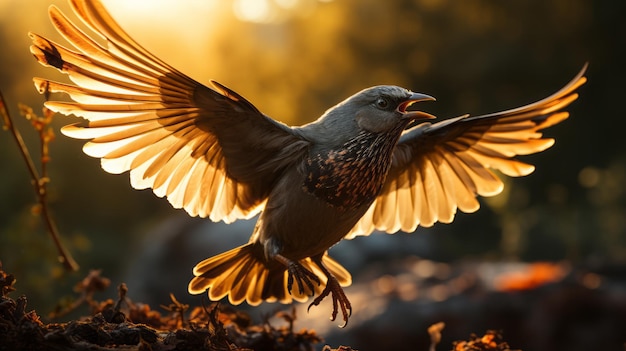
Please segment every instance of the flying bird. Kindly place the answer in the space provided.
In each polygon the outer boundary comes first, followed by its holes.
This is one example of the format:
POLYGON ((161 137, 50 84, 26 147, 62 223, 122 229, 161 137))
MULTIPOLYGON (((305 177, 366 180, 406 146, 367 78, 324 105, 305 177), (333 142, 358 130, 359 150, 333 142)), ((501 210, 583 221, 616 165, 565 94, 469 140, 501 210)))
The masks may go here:
POLYGON ((207 87, 168 65, 138 44, 118 25, 98 0, 69 0, 73 10, 90 34, 68 19, 58 8, 51 6, 48 13, 55 28, 72 47, 65 47, 32 32, 31 52, 41 64, 55 68, 68 75, 73 85, 34 77, 35 86, 42 93, 66 93, 73 101, 46 101, 46 107, 61 114, 81 116, 84 120, 61 129, 69 137, 88 140, 83 149, 86 154, 100 159, 103 170, 116 174, 129 171, 131 185, 137 189, 151 188, 158 197, 166 197, 173 207, 185 209, 189 214, 227 223, 261 214, 248 243, 196 264, 188 290, 192 295, 207 292, 211 301, 227 297, 231 304, 304 301, 314 296, 309 308, 330 295, 333 303, 332 321, 340 311, 345 326, 353 309, 342 288, 351 284, 351 274, 328 254, 328 249, 340 240, 369 234, 376 230, 387 232, 413 232, 418 225, 429 227, 436 222, 451 223, 457 210, 474 213, 480 206, 476 196, 492 196, 501 192, 504 185, 492 169, 513 177, 530 175, 535 168, 514 158, 546 150, 555 140, 542 137, 542 130, 569 118, 563 109, 578 97, 576 91, 585 81, 586 65, 573 80, 556 93, 540 101, 522 107, 480 116, 463 115, 432 124, 433 115, 414 109, 413 104, 435 100, 431 96, 395 86, 377 86, 364 89, 332 107, 313 122, 292 128, 262 113, 244 97, 214 80, 207 87))

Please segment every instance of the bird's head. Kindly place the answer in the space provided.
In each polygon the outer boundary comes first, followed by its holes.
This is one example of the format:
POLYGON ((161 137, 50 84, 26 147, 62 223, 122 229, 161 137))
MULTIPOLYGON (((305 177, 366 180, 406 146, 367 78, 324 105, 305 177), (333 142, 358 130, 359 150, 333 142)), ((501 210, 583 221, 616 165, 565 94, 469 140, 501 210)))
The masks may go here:
POLYGON ((413 120, 431 119, 436 117, 421 111, 407 110, 408 107, 417 102, 424 101, 432 101, 436 99, 428 95, 412 92, 406 89, 395 86, 375 86, 360 91, 329 110, 323 118, 335 127, 343 129, 349 125, 358 130, 363 130, 375 133, 385 132, 395 129, 399 126, 404 126, 413 120))
POLYGON ((395 86, 376 86, 364 90, 354 95, 348 99, 355 109, 355 119, 360 129, 378 133, 394 129, 400 124, 405 125, 414 120, 427 119, 431 119, 436 117, 421 111, 407 111, 408 107, 417 102, 424 101, 431 101, 436 100, 432 97, 424 94, 412 92, 406 89, 395 86))

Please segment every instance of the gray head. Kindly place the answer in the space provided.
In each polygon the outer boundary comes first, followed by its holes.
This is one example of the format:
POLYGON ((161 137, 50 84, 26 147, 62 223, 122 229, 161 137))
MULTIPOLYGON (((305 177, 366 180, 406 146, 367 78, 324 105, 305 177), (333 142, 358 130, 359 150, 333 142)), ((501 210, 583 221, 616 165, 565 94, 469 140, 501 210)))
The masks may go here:
POLYGON ((413 120, 436 118, 432 115, 419 111, 406 111, 408 107, 415 102, 436 100, 432 97, 424 94, 415 93, 403 88, 395 86, 375 86, 362 90, 328 110, 314 123, 326 130, 333 131, 342 131, 350 134, 362 131, 368 131, 374 133, 386 132, 395 128, 400 124, 405 124, 413 120))

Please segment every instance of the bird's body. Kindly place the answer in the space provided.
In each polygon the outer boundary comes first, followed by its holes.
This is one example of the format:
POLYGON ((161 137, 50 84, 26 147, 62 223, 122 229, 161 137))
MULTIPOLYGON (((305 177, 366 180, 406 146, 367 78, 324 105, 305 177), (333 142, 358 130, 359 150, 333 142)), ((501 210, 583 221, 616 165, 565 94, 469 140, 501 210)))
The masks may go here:
POLYGON ((490 168, 514 177, 530 174, 535 169, 513 157, 541 151, 551 146, 554 140, 542 138, 540 131, 569 117, 561 110, 577 98, 576 89, 585 82, 584 69, 564 88, 542 101, 515 109, 476 117, 466 115, 432 124, 423 121, 434 117, 424 112, 406 110, 412 103, 435 99, 395 86, 378 86, 362 90, 330 109, 315 121, 300 127, 289 127, 268 117, 241 96, 215 81, 209 88, 180 73, 135 43, 113 20, 98 1, 70 0, 74 10, 87 26, 106 40, 106 46, 99 45, 52 6, 49 12, 56 28, 77 50, 72 51, 33 33, 31 51, 41 63, 68 74, 76 86, 35 78, 39 91, 68 93, 75 102, 47 101, 46 106, 55 111, 83 116, 87 121, 62 128, 65 135, 90 140, 83 149, 89 155, 101 158, 103 169, 114 174, 130 171, 131 184, 138 189, 152 188, 157 196, 166 196, 175 208, 183 208, 191 215, 229 222, 261 213, 249 243, 198 263, 188 289, 191 293, 207 293, 213 301, 226 297, 235 305, 245 301, 256 306, 263 301, 303 301, 317 294, 311 305, 317 305, 329 294, 333 300, 333 320, 340 308, 346 323, 352 308, 341 287, 351 284, 350 274, 326 253, 329 248, 342 239, 369 234, 376 229, 387 232, 412 231, 419 225, 430 226, 437 222, 451 222, 457 209, 470 213, 478 209, 477 195, 492 196, 502 191, 502 183, 490 168))
POLYGON ((312 147, 308 153, 282 175, 268 197, 268 201, 259 220, 261 224, 255 232, 260 242, 269 250, 279 252, 278 248, 272 248, 267 246, 282 246, 284 251, 289 253, 289 258, 296 260, 321 254, 344 237, 354 226, 367 210, 382 188, 391 162, 391 154, 401 130, 397 130, 395 140, 382 135, 363 133, 334 148, 322 147, 312 147), (299 234, 295 235, 289 228, 298 228, 299 234), (272 239, 276 240, 274 244, 266 243, 272 239))
MULTIPOLYGON (((365 214, 383 187, 391 164, 393 151, 404 128, 416 117, 431 118, 428 114, 420 112, 408 112, 404 110, 408 104, 430 97, 397 87, 383 86, 371 88, 361 92, 330 110, 316 121, 292 130, 307 145, 298 156, 291 156, 292 161, 273 181, 264 207, 249 243, 232 251, 230 256, 209 258, 199 265, 194 272, 197 276, 190 284, 190 291, 204 291, 208 286, 219 293, 228 290, 233 302, 246 295, 249 303, 256 303, 245 288, 257 284, 258 278, 273 282, 268 295, 280 301, 289 301, 292 295, 299 299, 305 299, 307 294, 313 294, 322 279, 332 280, 339 278, 338 285, 350 284, 350 274, 325 254, 328 249, 343 238, 365 214), (216 288, 216 278, 222 275, 221 267, 242 267, 229 272, 229 276, 241 276, 237 281, 246 281, 241 273, 245 268, 249 282, 228 289, 216 288), (378 115, 369 113, 359 118, 346 118, 370 109, 382 97, 393 101, 385 101, 385 108, 373 107, 388 119, 387 124, 372 123, 373 118, 380 119, 378 115), (310 276, 291 265, 310 258, 314 264, 308 270, 322 269, 323 275, 310 276), (284 278, 285 273, 298 280, 298 292, 291 291, 290 282, 285 287, 284 278), (268 270, 277 274, 276 278, 260 278, 266 271, 260 267, 272 267, 268 270), (259 268, 255 270, 257 277, 250 273, 252 265, 259 268), (326 276, 324 269, 329 269, 330 276, 326 276), (346 131, 337 137, 337 131, 346 131), (407 105, 396 111, 402 103, 407 105), (283 264, 276 266, 275 259, 283 264), (252 257, 257 264, 251 263, 252 257)), ((345 300, 344 312, 351 307, 345 300)), ((213 299, 222 297, 208 292, 213 299)))

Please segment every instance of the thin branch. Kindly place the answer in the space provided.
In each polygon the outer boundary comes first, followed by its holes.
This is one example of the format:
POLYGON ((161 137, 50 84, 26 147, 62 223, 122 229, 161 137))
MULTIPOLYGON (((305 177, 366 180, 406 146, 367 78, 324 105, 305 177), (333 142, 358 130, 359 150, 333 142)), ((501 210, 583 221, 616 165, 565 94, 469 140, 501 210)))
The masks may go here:
POLYGON ((430 344, 429 351, 436 351, 436 347, 440 342, 442 337, 441 332, 444 329, 445 325, 443 322, 439 322, 432 325, 428 328, 428 332, 430 337, 431 342, 430 344))
POLYGON ((161 305, 161 309, 162 308, 173 313, 178 313, 180 326, 182 329, 185 325, 185 321, 184 314, 189 308, 189 304, 184 304, 178 301, 175 297, 173 293, 170 293, 170 298, 172 302, 172 303, 166 306, 167 305, 161 305))
POLYGON ((49 180, 47 176, 46 164, 49 160, 48 151, 48 143, 52 137, 51 130, 47 128, 47 124, 51 118, 52 114, 48 112, 44 112, 45 115, 42 121, 31 121, 39 133, 41 144, 41 162, 42 176, 40 177, 36 167, 26 145, 25 144, 21 135, 14 125, 13 121, 6 106, 4 98, 0 91, 0 114, 4 122, 3 129, 8 130, 13 137, 27 166, 38 201, 37 210, 40 210, 41 215, 48 232, 51 236, 59 253, 59 259, 66 269, 70 271, 76 271, 80 268, 69 252, 65 248, 61 242, 59 233, 56 225, 50 213, 47 200, 47 192, 46 185, 49 180), (39 127, 36 123, 40 123, 39 127))

